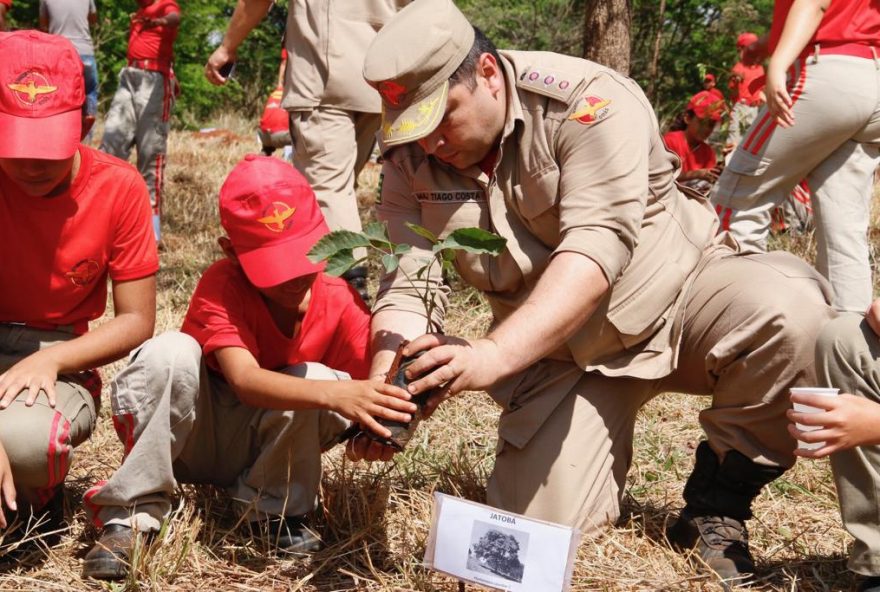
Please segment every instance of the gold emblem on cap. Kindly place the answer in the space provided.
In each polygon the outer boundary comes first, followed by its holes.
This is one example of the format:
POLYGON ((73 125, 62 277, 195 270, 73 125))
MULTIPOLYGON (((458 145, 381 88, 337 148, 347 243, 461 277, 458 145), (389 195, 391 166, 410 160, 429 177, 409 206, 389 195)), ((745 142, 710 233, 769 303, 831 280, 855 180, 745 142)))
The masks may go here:
POLYGON ((405 136, 421 129, 430 124, 430 119, 438 103, 441 99, 445 99, 445 93, 423 102, 417 107, 418 117, 414 119, 409 118, 405 118, 399 121, 398 125, 392 125, 386 124, 383 129, 384 138, 388 139, 397 134, 405 136))
POLYGON ((39 95, 52 93, 57 91, 57 87, 52 85, 44 84, 37 86, 33 78, 28 80, 27 84, 15 83, 11 83, 7 84, 7 87, 18 93, 26 94, 29 98, 28 102, 32 104, 36 102, 36 97, 39 95))
POLYGON ((274 232, 283 232, 289 225, 287 221, 294 213, 296 209, 283 202, 273 202, 271 214, 257 219, 257 222, 264 224, 270 230, 274 232))

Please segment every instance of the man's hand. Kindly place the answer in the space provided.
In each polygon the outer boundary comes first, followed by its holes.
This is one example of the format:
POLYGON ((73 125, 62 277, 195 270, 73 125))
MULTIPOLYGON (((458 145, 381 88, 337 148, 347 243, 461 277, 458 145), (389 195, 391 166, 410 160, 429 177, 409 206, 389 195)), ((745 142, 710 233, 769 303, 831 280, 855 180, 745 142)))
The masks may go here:
POLYGON ((768 70, 766 77, 766 85, 764 92, 766 99, 768 111, 776 120, 779 125, 784 128, 788 128, 795 125, 795 119, 792 110, 793 102, 786 87, 786 76, 785 71, 773 68, 768 70))
POLYGON ((5 528, 8 526, 3 508, 4 506, 14 511, 17 510, 16 499, 16 493, 10 463, 4 448, 0 444, 0 527, 5 528))
POLYGON ((829 397, 818 395, 792 394, 791 401, 819 408, 825 410, 818 413, 800 413, 791 409, 787 411, 787 417, 792 423, 788 425, 788 430, 792 437, 807 443, 826 442, 825 446, 816 450, 796 449, 795 455, 810 458, 819 458, 827 456, 835 452, 859 446, 880 444, 880 432, 876 429, 880 422, 880 404, 852 394, 841 394, 835 397, 829 397), (803 432, 797 429, 794 422, 809 426, 823 426, 821 430, 803 432))
POLYGON ((36 352, 24 358, 10 368, 0 376, 0 409, 5 409, 23 392, 27 391, 26 406, 32 406, 41 390, 45 392, 50 406, 54 408, 56 401, 55 386, 60 365, 55 361, 50 348, 36 352))
POLYGON ((485 390, 504 376, 505 361, 496 343, 486 338, 470 341, 461 338, 436 334, 426 334, 412 341, 403 350, 404 356, 411 356, 417 352, 424 351, 406 370, 407 379, 412 380, 408 387, 409 392, 414 395, 442 386, 438 395, 431 398, 427 403, 424 410, 424 416, 429 417, 440 403, 463 390, 485 390))
POLYGON ((204 74, 208 81, 217 86, 221 86, 227 82, 228 78, 223 76, 220 71, 227 63, 235 61, 236 57, 235 53, 228 50, 222 43, 211 55, 205 66, 204 74))
POLYGON ((382 378, 376 377, 368 380, 327 382, 327 404, 329 408, 350 420, 357 423, 384 438, 392 437, 391 431, 377 422, 376 417, 400 422, 409 422, 412 418, 410 414, 417 412, 417 406, 410 401, 410 394, 398 387, 384 383, 382 378))

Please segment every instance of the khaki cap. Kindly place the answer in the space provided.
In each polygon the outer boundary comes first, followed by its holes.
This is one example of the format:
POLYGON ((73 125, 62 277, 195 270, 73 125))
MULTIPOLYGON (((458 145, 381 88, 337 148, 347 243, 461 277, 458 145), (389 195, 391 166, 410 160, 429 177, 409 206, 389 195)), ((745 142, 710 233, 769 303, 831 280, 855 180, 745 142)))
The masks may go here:
POLYGON ((365 80, 378 91, 382 98, 382 123, 379 136, 386 145, 399 145, 420 139, 428 135, 439 125, 445 111, 449 86, 448 80, 469 53, 474 41, 474 28, 451 0, 417 0, 402 10, 380 30, 367 51, 363 71, 365 80))

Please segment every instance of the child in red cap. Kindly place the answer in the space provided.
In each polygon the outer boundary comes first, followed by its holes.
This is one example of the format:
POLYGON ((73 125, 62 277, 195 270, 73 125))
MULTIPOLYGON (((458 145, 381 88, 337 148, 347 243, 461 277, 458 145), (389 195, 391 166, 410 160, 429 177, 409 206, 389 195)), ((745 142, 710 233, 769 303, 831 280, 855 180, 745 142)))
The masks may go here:
POLYGON ((701 191, 707 191, 710 185, 717 179, 719 172, 716 168, 717 160, 715 152, 706 141, 714 131, 724 111, 724 101, 713 92, 703 90, 692 96, 683 115, 683 128, 667 132, 663 138, 667 148, 678 155, 681 161, 681 172, 676 180, 701 191))
POLYGON ((307 527, 307 515, 317 507, 322 453, 353 420, 386 437, 391 433, 373 418, 408 421, 415 408, 405 390, 383 384, 382 378, 367 379, 370 362, 370 316, 359 297, 345 281, 322 273, 323 264, 313 264, 305 254, 328 230, 311 187, 292 166, 272 157, 249 155, 233 169, 220 190, 220 218, 227 235, 218 240, 227 257, 208 267, 198 284, 180 332, 169 332, 150 340, 133 354, 131 364, 117 376, 113 386, 114 423, 125 445, 126 459, 110 480, 86 493, 86 505, 104 534, 84 559, 84 576, 109 579, 124 577, 136 531, 156 531, 171 512, 170 498, 178 481, 223 485, 241 505, 247 521, 283 551, 298 553, 316 550, 320 542, 307 527))
MULTIPOLYGON (((57 507, 75 447, 91 435, 97 416, 101 385, 95 368, 122 357, 152 335, 155 316, 155 277, 158 267, 147 188, 131 165, 82 145, 86 98, 80 56, 65 37, 25 30, 0 34, 0 204, 0 287, 0 444, 0 487, 4 509, 34 510, 57 507), (90 332, 89 323, 105 313, 108 277, 111 282, 115 316, 90 332)), ((0 526, 9 522, 0 514, 0 526)))

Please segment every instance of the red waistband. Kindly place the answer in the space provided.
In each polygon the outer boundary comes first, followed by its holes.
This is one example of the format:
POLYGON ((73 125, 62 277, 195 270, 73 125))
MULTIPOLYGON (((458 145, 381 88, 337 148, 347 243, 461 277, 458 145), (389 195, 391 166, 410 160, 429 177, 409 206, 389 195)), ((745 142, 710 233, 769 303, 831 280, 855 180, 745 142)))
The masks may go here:
POLYGON ((149 71, 157 71, 167 75, 171 72, 172 66, 170 62, 151 59, 128 59, 128 67, 132 67, 149 71))
POLYGON ((869 59, 874 59, 880 56, 880 47, 860 43, 848 42, 842 43, 829 43, 817 44, 810 46, 802 52, 801 57, 803 58, 818 54, 821 55, 844 55, 869 59))

